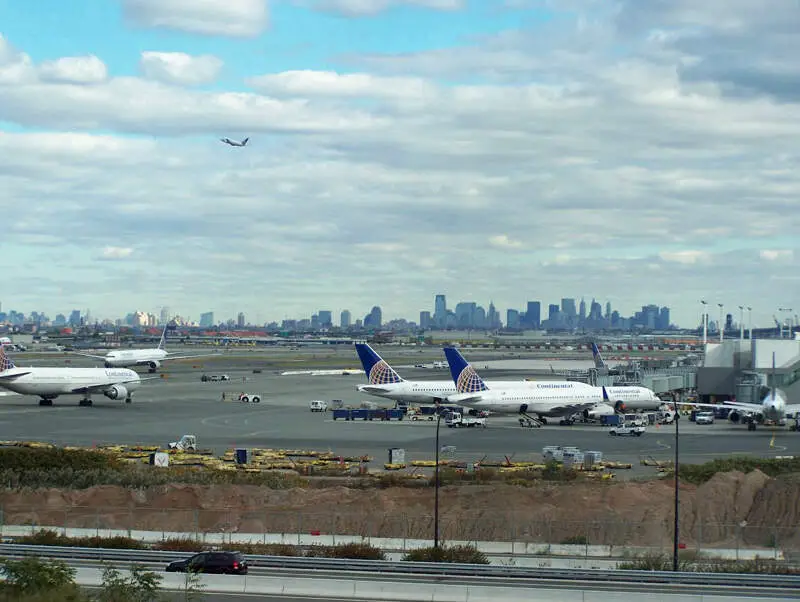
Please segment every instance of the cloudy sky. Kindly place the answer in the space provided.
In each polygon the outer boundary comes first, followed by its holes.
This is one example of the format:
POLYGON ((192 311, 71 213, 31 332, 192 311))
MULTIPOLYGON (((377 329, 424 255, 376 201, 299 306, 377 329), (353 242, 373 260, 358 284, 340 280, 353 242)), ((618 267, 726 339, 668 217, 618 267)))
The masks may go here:
POLYGON ((0 0, 0 189, 3 310, 60 312, 89 307, 95 317, 115 317, 136 310, 157 311, 164 305, 192 319, 208 309, 224 320, 239 311, 263 321, 346 308, 361 316, 378 303, 386 316, 417 319, 419 309, 432 309, 434 293, 504 308, 569 296, 595 298, 629 314, 648 302, 670 305, 679 325, 699 323, 699 298, 730 307, 752 305, 754 322, 769 325, 779 305, 798 309, 800 238, 800 9, 797 0, 157 0, 36 0, 37 10, 18 0, 0 0), (250 136, 247 148, 231 148, 218 140, 250 136))

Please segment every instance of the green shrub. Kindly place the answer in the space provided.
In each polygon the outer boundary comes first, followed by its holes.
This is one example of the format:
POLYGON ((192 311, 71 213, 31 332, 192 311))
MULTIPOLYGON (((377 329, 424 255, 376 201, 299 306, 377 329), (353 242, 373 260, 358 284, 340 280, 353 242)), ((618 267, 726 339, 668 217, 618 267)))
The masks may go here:
POLYGON ((363 543, 347 543, 333 546, 315 545, 307 550, 305 556, 312 557, 375 560, 385 560, 385 555, 382 550, 369 544, 363 543))
POLYGON ((15 543, 28 545, 98 548, 121 549, 132 549, 141 550, 146 549, 145 544, 138 540, 123 536, 103 537, 94 536, 88 537, 69 537, 52 530, 42 529, 31 535, 16 538, 15 543))
POLYGON ((565 538, 561 543, 563 545, 587 545, 588 543, 587 537, 584 535, 576 535, 565 538))
POLYGON ((403 561, 422 562, 454 563, 475 564, 490 564, 486 555, 473 546, 465 545, 447 547, 445 546, 421 548, 409 552, 403 557, 403 561))
POLYGON ((117 468, 121 466, 121 461, 109 454, 98 451, 74 449, 53 448, 0 447, 0 470, 19 470, 22 466, 26 471, 47 470, 69 468, 73 470, 94 470, 108 468, 117 468))
MULTIPOLYGON (((748 561, 729 560, 705 558, 692 551, 681 551, 678 560, 679 571, 688 572, 730 573, 751 574, 779 574, 800 575, 800 570, 777 560, 756 558, 748 561)), ((641 556, 618 564, 618 569, 629 570, 654 571, 671 571, 673 567, 673 555, 656 553, 641 556)))
POLYGON ((154 550, 167 551, 185 552, 192 553, 199 552, 207 549, 207 546, 202 542, 198 540, 189 538, 169 538, 152 544, 150 548, 154 550))
POLYGON ((59 560, 45 562, 37 558, 32 557, 19 560, 0 559, 0 572, 5 580, 0 587, 0 599, 7 600, 40 600, 74 602, 84 599, 74 580, 77 571, 59 560))

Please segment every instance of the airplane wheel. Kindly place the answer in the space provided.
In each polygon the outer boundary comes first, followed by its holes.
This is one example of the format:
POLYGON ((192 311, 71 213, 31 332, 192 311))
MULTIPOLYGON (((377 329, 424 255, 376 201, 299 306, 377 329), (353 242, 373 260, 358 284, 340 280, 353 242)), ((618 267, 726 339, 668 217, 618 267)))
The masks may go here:
POLYGON ((257 396, 256 396, 252 398, 253 403, 260 403, 260 398, 257 396))

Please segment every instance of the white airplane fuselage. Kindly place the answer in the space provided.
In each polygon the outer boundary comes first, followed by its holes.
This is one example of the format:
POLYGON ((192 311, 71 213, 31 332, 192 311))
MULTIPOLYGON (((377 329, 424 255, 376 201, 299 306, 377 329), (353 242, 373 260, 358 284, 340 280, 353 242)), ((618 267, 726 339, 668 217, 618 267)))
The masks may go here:
POLYGON ((120 350, 110 351, 104 358, 104 363, 107 368, 116 367, 129 367, 141 365, 148 365, 153 370, 159 367, 162 361, 168 358, 169 354, 166 350, 155 348, 157 349, 142 349, 120 350))
MULTIPOLYGON (((453 380, 446 381, 405 381, 396 383, 360 385, 356 388, 360 392, 401 402, 427 404, 446 401, 448 397, 458 394, 453 380)), ((560 390, 579 391, 590 390, 595 388, 585 383, 568 381, 486 381, 487 386, 493 389, 526 390, 536 390, 543 391, 560 390)))
POLYGON ((33 395, 51 399, 63 395, 82 395, 86 396, 86 392, 74 390, 88 387, 105 389, 101 393, 112 399, 125 398, 140 385, 140 376, 134 371, 129 369, 40 367, 28 368, 15 367, 0 374, 0 387, 22 395, 33 395), (14 374, 21 375, 13 379, 14 374))
POLYGON ((606 387, 607 401, 603 396, 603 388, 587 385, 583 388, 570 389, 494 389, 487 383, 491 390, 478 392, 452 395, 449 400, 476 410, 486 410, 498 414, 534 414, 544 417, 560 417, 567 416, 593 408, 610 408, 619 411, 642 410, 656 410, 664 404, 651 389, 636 386, 626 387, 606 387))

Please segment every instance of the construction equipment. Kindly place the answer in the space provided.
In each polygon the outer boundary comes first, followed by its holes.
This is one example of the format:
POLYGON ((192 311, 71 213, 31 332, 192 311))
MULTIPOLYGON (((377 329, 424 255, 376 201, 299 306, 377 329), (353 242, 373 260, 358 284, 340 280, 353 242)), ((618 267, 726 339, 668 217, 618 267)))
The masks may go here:
POLYGON ((196 437, 193 435, 183 435, 179 441, 169 443, 169 449, 179 451, 196 451, 197 448, 196 443, 196 437))

